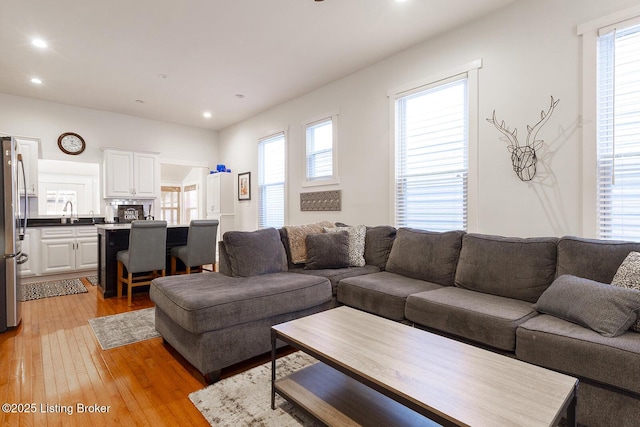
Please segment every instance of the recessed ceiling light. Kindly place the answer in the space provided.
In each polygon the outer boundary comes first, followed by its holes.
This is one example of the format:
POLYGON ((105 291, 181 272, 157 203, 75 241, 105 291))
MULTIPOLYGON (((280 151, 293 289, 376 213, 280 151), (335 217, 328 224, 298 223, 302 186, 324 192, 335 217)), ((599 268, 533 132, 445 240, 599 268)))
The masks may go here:
POLYGON ((32 77, 30 81, 35 84, 42 84, 42 80, 36 77, 32 77))
POLYGON ((211 118, 212 116, 211 112, 207 112, 209 111, 203 113, 203 117, 207 118, 211 118))
POLYGON ((37 47, 39 48, 43 48, 43 49, 48 47, 48 44, 43 39, 35 38, 33 39, 32 40, 32 44, 37 47))

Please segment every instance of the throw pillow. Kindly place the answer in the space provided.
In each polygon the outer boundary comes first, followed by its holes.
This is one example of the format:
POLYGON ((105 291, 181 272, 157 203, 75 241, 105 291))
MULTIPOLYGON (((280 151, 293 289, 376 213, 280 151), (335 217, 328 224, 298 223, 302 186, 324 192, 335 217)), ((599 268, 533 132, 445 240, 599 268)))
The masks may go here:
POLYGON ((327 221, 323 221, 315 224, 310 224, 291 226, 284 226, 289 243, 290 255, 291 262, 295 264, 303 264, 307 261, 306 244, 306 236, 309 234, 313 234, 322 233, 324 229, 334 227, 334 225, 327 221))
POLYGON ((365 249, 366 227, 363 225, 357 225, 359 226, 342 227, 326 228, 323 230, 327 233, 346 231, 349 237, 349 266, 361 267, 366 265, 364 255, 365 249))
POLYGON ((310 234, 306 236, 306 240, 307 262, 304 268, 308 270, 325 269, 333 269, 349 267, 349 237, 347 231, 341 231, 334 233, 328 233, 310 234))
POLYGON ((541 295, 536 304, 536 310, 589 328, 606 337, 613 337, 623 334, 635 322, 640 311, 640 292, 569 275, 561 275, 541 295))
MULTIPOLYGON (((611 283, 613 285, 625 288, 634 289, 640 291, 640 252, 630 252, 618 269, 611 283)), ((630 328, 640 333, 640 318, 630 328)))

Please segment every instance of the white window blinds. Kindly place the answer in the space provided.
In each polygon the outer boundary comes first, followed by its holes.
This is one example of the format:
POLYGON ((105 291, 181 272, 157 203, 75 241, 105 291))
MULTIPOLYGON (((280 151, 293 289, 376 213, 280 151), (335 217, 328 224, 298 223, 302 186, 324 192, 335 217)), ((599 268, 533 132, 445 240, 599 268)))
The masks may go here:
POLYGON ((306 177, 307 181, 330 179, 334 177, 334 158, 333 147, 334 143, 333 120, 331 117, 312 123, 306 126, 306 177))
POLYGON ((260 140, 258 146, 258 189, 259 193, 258 208, 258 224, 260 228, 272 227, 279 228, 284 225, 285 197, 285 137, 284 133, 280 133, 260 140))
POLYGON ((612 28, 598 37, 597 106, 598 215, 599 237, 609 239, 640 240, 640 24, 621 28, 612 28))
POLYGON ((396 194, 395 221, 397 227, 411 227, 435 231, 466 230, 467 224, 468 132, 468 110, 467 79, 465 75, 396 98, 396 165, 395 190, 396 194))

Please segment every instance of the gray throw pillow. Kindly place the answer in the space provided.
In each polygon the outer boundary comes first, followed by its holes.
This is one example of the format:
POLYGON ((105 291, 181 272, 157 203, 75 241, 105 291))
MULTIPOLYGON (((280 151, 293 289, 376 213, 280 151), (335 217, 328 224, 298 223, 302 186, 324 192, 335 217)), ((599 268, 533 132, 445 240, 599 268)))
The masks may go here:
MULTIPOLYGON (((634 289, 640 291, 640 252, 630 252, 618 269, 611 283, 612 285, 630 289, 634 289)), ((640 333, 640 318, 630 328, 640 333)))
POLYGON ((324 233, 331 233, 345 231, 348 233, 349 243, 349 260, 350 266, 361 267, 365 265, 365 260, 364 256, 365 248, 366 226, 362 225, 355 226, 337 227, 328 228, 324 228, 324 233))
POLYGON ((640 307, 640 292, 569 275, 561 275, 543 293, 536 304, 536 310, 589 328, 606 337, 613 337, 623 334, 636 321, 640 307))
POLYGON ((287 260, 285 250, 280 238, 279 232, 273 228, 268 228, 250 232, 236 231, 231 231, 224 233, 223 240, 226 250, 232 276, 239 277, 247 277, 279 272, 287 272, 287 260))
POLYGON ((308 270, 327 269, 336 269, 349 267, 349 237, 346 231, 339 232, 310 234, 306 236, 307 261, 304 268, 308 270))

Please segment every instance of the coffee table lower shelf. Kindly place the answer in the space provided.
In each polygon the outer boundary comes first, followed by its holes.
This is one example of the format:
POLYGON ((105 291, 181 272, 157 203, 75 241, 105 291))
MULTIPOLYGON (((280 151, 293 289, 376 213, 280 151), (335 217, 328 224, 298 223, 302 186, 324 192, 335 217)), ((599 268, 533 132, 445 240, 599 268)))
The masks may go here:
POLYGON ((432 427, 440 425, 342 373, 319 361, 275 382, 275 391, 291 403, 298 406, 322 422, 328 425, 353 426, 383 425, 388 426, 419 426, 432 427))

